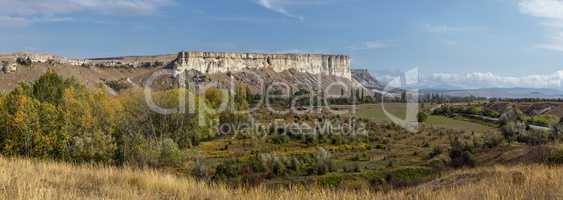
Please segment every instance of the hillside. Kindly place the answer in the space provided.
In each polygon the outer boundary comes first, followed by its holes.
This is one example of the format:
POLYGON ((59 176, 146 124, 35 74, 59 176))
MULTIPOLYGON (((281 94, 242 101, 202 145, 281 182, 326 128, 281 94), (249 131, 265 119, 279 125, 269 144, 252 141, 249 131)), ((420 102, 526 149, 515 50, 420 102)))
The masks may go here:
MULTIPOLYGON (((18 82, 35 80, 50 68, 67 78, 73 78, 89 87, 94 87, 104 83, 114 89, 117 84, 119 89, 142 86, 145 80, 155 72, 164 69, 172 69, 179 73, 186 71, 190 80, 202 84, 210 84, 228 85, 230 80, 227 76, 232 75, 236 84, 249 86, 254 92, 262 92, 262 84, 276 82, 289 86, 296 91, 304 89, 310 92, 319 91, 333 83, 338 81, 350 86, 361 87, 358 83, 350 79, 350 64, 348 58, 344 56, 336 56, 284 54, 267 54, 223 53, 216 55, 212 53, 201 52, 181 53, 188 58, 170 54, 164 55, 128 56, 110 57, 106 58, 70 59, 50 54, 17 53, 0 56, 0 61, 9 64, 15 64, 16 70, 4 72, 0 69, 0 91, 9 91, 15 88, 18 82), (29 58, 31 63, 27 65, 16 64, 16 59, 29 58), (197 76, 192 75, 195 69, 197 76)), ((169 76, 157 81, 158 88, 170 88, 175 86, 174 79, 169 76)), ((331 91, 340 94, 340 88, 334 87, 331 91)))
POLYGON ((50 162, 45 162, 23 159, 14 159, 0 158, 0 199, 129 199, 281 199, 412 199, 500 199, 558 199, 563 198, 563 167, 551 167, 540 165, 496 166, 461 170, 449 173, 435 180, 414 188, 410 188, 384 193, 376 193, 365 191, 336 191, 324 189, 295 187, 290 189, 274 191, 261 187, 248 189, 233 189, 221 184, 209 185, 191 179, 150 170, 136 170, 128 168, 121 169, 102 166, 79 166, 50 162))

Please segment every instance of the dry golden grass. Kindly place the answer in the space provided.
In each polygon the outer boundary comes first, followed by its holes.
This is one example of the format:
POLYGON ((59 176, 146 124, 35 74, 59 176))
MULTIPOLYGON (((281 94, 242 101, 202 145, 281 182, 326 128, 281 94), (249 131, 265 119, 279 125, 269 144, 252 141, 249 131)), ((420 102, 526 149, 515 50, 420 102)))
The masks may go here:
POLYGON ((66 164, 18 159, 10 159, 0 158, 0 199, 161 199, 258 199, 262 200, 278 199, 282 200, 313 199, 430 199, 434 200, 447 199, 563 199, 563 167, 549 167, 540 165, 507 167, 500 166, 461 170, 447 175, 441 178, 417 187, 388 193, 356 192, 349 192, 326 190, 315 187, 308 188, 298 187, 286 190, 274 191, 259 187, 251 189, 232 189, 222 185, 209 185, 189 179, 166 174, 160 172, 148 170, 119 169, 111 167, 91 166, 75 166, 66 164))

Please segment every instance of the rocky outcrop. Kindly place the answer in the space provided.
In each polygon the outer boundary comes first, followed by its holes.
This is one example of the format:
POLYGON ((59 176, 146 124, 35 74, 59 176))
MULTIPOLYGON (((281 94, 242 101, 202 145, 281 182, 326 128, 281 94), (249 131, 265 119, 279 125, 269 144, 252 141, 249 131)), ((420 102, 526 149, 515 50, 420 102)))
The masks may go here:
POLYGON ((379 89, 379 90, 383 88, 383 84, 382 84, 371 75, 367 69, 354 69, 350 72, 352 73, 352 78, 363 86, 368 89, 379 89))
POLYGON ((203 73, 210 74, 242 71, 246 69, 252 69, 269 68, 276 72, 280 72, 293 69, 299 72, 314 74, 322 74, 351 79, 350 64, 350 60, 349 56, 343 55, 302 54, 271 54, 249 53, 235 53, 213 52, 180 52, 174 64, 177 75, 185 71, 196 70, 203 73))

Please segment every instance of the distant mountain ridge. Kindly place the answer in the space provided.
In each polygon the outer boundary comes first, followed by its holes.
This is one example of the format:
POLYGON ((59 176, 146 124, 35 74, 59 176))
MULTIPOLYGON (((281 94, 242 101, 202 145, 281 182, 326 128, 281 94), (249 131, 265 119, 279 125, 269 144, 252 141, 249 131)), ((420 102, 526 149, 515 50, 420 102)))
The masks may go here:
POLYGON ((422 93, 437 93, 449 96, 460 97, 466 97, 473 96, 477 97, 496 98, 539 98, 554 99, 563 98, 563 91, 561 90, 545 88, 482 88, 480 89, 450 90, 430 89, 426 89, 422 90, 422 93))

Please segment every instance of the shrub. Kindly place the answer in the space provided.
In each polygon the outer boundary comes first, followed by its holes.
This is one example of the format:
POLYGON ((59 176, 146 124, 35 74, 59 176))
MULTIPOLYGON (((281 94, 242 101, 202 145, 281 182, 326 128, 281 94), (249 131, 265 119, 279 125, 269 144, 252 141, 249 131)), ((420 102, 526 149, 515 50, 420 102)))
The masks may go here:
POLYGON ((503 143, 504 139, 503 137, 497 134, 489 134, 485 136, 484 135, 484 139, 483 143, 484 147, 488 148, 492 148, 496 147, 501 144, 503 143))
POLYGON ((385 177, 385 181, 390 184, 394 186, 407 186, 414 185, 421 182, 426 178, 432 175, 433 175, 433 173, 431 169, 423 168, 404 168, 396 170, 395 170, 386 174, 385 177))
POLYGON ((321 177, 319 181, 321 185, 328 187, 338 187, 341 183, 343 181, 343 177, 340 175, 328 175, 324 177, 321 177))
POLYGON ((559 120, 556 116, 550 115, 536 115, 538 116, 534 116, 527 120, 530 122, 530 123, 542 126, 544 126, 548 127, 557 123, 559 120))
POLYGON ((286 167, 282 160, 282 159, 276 157, 276 158, 273 159, 272 164, 272 173, 277 176, 281 176, 286 175, 286 167))
POLYGON ((428 118, 428 114, 427 114, 423 112, 419 112, 417 115, 418 122, 421 123, 426 122, 428 118))
POLYGON ((443 153, 443 151, 441 147, 437 146, 435 146, 432 150, 428 156, 428 159, 431 159, 443 153))
POLYGON ((525 133, 518 136, 517 140, 520 142, 532 145, 539 145, 546 144, 549 142, 550 138, 550 133, 546 131, 538 130, 530 130, 525 133))
POLYGON ((509 122, 505 122, 503 126, 501 127, 501 131, 505 139, 509 142, 513 141, 521 134, 525 132, 525 124, 519 121, 507 121, 509 122))
POLYGON ((269 161, 271 160, 271 156, 268 154, 258 154, 250 160, 250 163, 249 163, 252 170, 257 173, 264 173, 269 171, 269 161))
POLYGON ((323 148, 319 148, 319 152, 314 157, 314 161, 311 169, 309 170, 311 175, 312 174, 323 175, 330 172, 335 171, 335 166, 334 162, 331 158, 331 157, 330 153, 323 148))
POLYGON ((449 164, 453 167, 471 166, 471 167, 475 166, 476 162, 471 152, 471 148, 467 145, 460 142, 458 138, 456 138, 451 141, 450 147, 450 151, 449 156, 451 160, 449 164))
POLYGON ((271 135, 271 140, 273 144, 285 144, 289 142, 289 136, 288 136, 284 134, 277 134, 272 136, 271 135))
POLYGON ((293 174, 299 175, 303 169, 302 162, 301 162, 296 158, 291 158, 289 161, 288 166, 287 164, 287 169, 292 171, 295 173, 293 174))
POLYGON ((105 81, 105 84, 112 89, 118 92, 124 90, 125 90, 131 87, 131 86, 127 81, 126 79, 120 79, 116 80, 109 80, 105 81))
POLYGON ((238 178, 240 175, 240 164, 238 161, 231 159, 225 161, 216 167, 214 179, 224 180, 234 178, 238 178))
POLYGON ((205 179, 210 176, 209 168, 202 162, 198 160, 199 161, 196 161, 191 171, 191 175, 196 178, 201 179, 205 179))
POLYGON ((547 162, 547 163, 552 164, 556 164, 558 165, 563 164, 563 149, 559 148, 554 148, 556 149, 551 149, 548 155, 547 162))
POLYGON ((436 160, 432 160, 429 164, 429 166, 433 168, 433 169, 440 170, 445 168, 447 163, 445 161, 438 159, 434 159, 436 160))
POLYGON ((160 145, 161 150, 160 151, 160 164, 164 166, 176 167, 180 165, 183 161, 183 157, 182 153, 178 147, 178 145, 171 139, 167 138, 162 141, 160 145))

